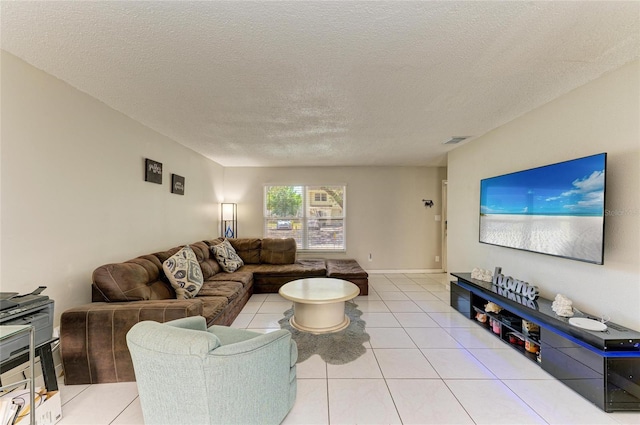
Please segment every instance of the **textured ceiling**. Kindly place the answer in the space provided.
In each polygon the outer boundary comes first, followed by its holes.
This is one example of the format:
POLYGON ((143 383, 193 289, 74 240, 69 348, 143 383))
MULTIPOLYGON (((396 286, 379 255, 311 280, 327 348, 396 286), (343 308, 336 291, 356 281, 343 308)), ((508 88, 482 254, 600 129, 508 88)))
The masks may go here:
POLYGON ((226 166, 405 165, 446 165, 446 153, 454 147, 441 144, 453 136, 477 137, 640 56, 640 2, 317 2, 99 1, 1 2, 2 48, 153 129, 226 166))

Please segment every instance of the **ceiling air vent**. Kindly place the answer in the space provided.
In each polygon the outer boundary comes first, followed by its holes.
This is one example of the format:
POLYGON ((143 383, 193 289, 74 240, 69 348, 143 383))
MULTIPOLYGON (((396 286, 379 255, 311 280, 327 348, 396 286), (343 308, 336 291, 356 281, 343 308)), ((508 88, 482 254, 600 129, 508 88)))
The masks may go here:
POLYGON ((465 140, 470 137, 469 136, 466 136, 462 137, 453 137, 449 140, 443 143, 444 144, 455 144, 459 143, 464 140, 465 140))

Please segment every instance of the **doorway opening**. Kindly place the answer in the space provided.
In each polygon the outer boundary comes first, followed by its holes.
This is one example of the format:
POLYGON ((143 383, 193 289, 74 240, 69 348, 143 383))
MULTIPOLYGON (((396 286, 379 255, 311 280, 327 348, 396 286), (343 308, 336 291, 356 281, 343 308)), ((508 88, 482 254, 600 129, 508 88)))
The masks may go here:
POLYGON ((443 179, 442 184, 442 204, 441 213, 442 217, 441 222, 441 248, 442 252, 441 257, 442 262, 441 265, 443 272, 447 272, 447 187, 448 181, 443 179))

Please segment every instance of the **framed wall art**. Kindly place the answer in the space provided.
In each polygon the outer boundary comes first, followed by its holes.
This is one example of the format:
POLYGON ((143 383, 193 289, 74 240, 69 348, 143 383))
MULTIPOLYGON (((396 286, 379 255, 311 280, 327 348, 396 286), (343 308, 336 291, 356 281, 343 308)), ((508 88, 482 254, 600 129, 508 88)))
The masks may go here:
POLYGON ((171 193, 179 194, 180 195, 184 195, 185 185, 185 177, 177 175, 178 174, 172 174, 172 178, 171 193))
POLYGON ((146 158, 145 161, 145 181, 160 184, 162 184, 162 171, 163 164, 159 162, 146 158))

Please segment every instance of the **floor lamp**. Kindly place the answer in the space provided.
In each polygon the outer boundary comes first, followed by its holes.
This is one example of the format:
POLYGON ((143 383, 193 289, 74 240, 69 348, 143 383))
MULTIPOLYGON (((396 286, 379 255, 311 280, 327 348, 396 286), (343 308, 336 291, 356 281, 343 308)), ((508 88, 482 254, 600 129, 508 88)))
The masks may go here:
POLYGON ((226 238, 237 238, 237 204, 233 203, 221 203, 221 235, 226 238))

